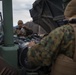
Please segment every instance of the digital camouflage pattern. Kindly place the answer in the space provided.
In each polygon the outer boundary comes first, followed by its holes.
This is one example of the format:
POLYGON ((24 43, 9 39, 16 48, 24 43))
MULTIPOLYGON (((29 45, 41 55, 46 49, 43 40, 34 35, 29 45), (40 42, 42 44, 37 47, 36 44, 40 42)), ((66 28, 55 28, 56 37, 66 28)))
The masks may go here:
POLYGON ((63 54, 71 58, 73 58, 74 50, 74 43, 75 37, 74 36, 74 32, 73 28, 69 25, 65 25, 63 26, 62 26, 58 28, 57 28, 54 30, 47 36, 42 39, 40 43, 34 46, 28 50, 28 55, 27 53, 28 59, 28 61, 37 66, 50 66, 48 65, 52 64, 59 54, 63 54))

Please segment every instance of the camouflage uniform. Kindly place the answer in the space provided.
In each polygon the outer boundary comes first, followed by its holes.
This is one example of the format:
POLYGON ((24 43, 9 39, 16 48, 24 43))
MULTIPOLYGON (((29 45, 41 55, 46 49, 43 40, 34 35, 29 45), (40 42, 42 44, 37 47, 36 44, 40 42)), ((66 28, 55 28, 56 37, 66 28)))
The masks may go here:
POLYGON ((29 48, 28 55, 28 61, 37 66, 50 66, 48 65, 52 64, 59 54, 63 54, 71 58, 73 58, 74 50, 74 40, 75 42, 74 32, 73 28, 69 25, 64 25, 64 26, 57 28, 53 31, 47 36, 42 39, 40 43, 34 46, 30 49, 29 48))
MULTIPOLYGON (((51 32, 48 36, 44 37, 39 44, 36 45, 29 49, 27 54, 28 58, 28 62, 32 63, 33 66, 36 66, 34 65, 39 66, 48 66, 54 62, 55 62, 55 60, 58 56, 59 54, 63 54, 71 58, 73 58, 74 52, 75 48, 74 50, 75 44, 75 40, 74 29, 69 25, 71 24, 67 24, 67 25, 62 26, 58 28, 57 28, 51 32)), ((71 20, 72 19, 76 19, 76 0, 71 0, 67 6, 64 13, 66 19, 71 20)), ((75 23, 76 25, 76 22, 75 23)))

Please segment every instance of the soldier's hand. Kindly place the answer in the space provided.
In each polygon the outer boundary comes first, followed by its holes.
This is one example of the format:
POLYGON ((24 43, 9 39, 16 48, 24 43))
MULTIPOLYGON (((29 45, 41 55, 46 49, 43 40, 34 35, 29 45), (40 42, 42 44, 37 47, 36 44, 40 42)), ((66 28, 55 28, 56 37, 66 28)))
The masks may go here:
POLYGON ((29 30, 31 29, 27 26, 23 25, 23 27, 25 30, 29 30))
POLYGON ((29 48, 35 45, 35 43, 36 42, 32 41, 30 42, 29 42, 28 46, 29 48))
POLYGON ((21 34, 21 31, 20 30, 16 30, 17 34, 21 34))
POLYGON ((22 27, 25 29, 28 27, 24 25, 22 27))

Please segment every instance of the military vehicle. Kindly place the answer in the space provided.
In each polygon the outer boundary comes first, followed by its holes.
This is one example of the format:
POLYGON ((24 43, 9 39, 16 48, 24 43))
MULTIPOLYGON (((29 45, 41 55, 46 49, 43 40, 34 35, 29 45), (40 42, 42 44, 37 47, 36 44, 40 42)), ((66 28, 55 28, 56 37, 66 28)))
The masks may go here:
MULTIPOLYGON (((0 24, 2 24, 3 32, 3 33, 0 38, 0 75, 45 75, 50 72, 49 71, 48 69, 46 70, 47 67, 40 67, 42 66, 36 67, 30 67, 30 65, 28 65, 24 62, 27 62, 26 55, 26 50, 28 49, 27 44, 32 40, 33 40, 38 43, 42 38, 41 36, 40 38, 40 36, 36 34, 33 34, 29 37, 25 37, 27 38, 13 36, 13 31, 12 16, 12 0, 1 0, 0 1, 2 1, 3 7, 3 20, 1 14, 0 15, 0 24)), ((33 18, 33 22, 37 23, 38 24, 43 27, 46 31, 48 33, 50 32, 57 27, 62 26, 64 24, 63 19, 65 18, 63 14, 64 12, 64 10, 67 4, 70 0, 36 0, 33 4, 33 8, 31 9, 30 10, 31 17, 33 18)))

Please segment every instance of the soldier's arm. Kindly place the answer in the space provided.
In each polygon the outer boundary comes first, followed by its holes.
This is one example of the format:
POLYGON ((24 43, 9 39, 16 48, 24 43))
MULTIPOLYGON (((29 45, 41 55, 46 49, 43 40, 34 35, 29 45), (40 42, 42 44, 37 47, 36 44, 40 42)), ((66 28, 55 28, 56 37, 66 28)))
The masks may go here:
POLYGON ((28 52, 27 57, 28 55, 28 62, 30 62, 34 65, 39 66, 49 66, 52 62, 54 58, 54 56, 56 53, 57 51, 58 53, 58 47, 60 44, 64 35, 64 32, 63 27, 59 27, 61 28, 58 28, 53 31, 47 36, 43 38, 39 44, 37 44, 29 49, 28 52))
POLYGON ((27 27, 28 26, 24 26, 22 27, 26 30, 31 34, 33 33, 33 30, 27 27))

